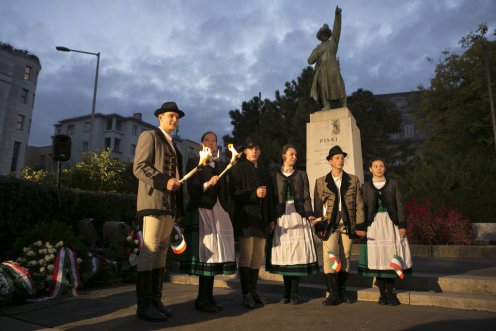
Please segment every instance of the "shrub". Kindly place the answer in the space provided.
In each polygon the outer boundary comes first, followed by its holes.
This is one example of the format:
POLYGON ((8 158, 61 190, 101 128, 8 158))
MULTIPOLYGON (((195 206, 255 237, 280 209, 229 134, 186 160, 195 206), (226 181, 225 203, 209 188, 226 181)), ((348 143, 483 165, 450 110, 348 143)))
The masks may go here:
POLYGON ((411 244, 434 244, 457 245, 470 245, 474 242, 476 235, 474 227, 470 220, 463 216, 460 210, 446 206, 445 204, 441 204, 435 209, 428 198, 421 203, 414 199, 405 204, 405 206, 408 216, 408 239, 411 244))
MULTIPOLYGON (((18 245, 14 245, 17 238, 26 237, 30 229, 34 229, 38 224, 51 224, 48 229, 39 231, 48 234, 55 232, 50 226, 54 226, 54 221, 68 225, 71 232, 77 230, 77 221, 84 218, 93 218, 97 231, 101 229, 101 225, 106 221, 123 221, 129 223, 136 219, 136 196, 129 194, 86 192, 67 189, 62 187, 59 194, 56 186, 48 185, 42 185, 14 178, 0 176, 0 261, 17 258, 19 250, 35 241, 40 240, 48 241, 63 240, 67 243, 67 237, 55 238, 41 238, 35 233, 18 245)), ((77 247, 66 245, 73 249, 77 247)))

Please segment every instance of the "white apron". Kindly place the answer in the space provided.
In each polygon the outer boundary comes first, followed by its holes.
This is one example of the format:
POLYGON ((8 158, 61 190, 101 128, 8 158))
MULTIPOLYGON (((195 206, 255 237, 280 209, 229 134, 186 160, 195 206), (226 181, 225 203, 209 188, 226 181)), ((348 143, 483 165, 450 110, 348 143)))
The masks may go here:
POLYGON ((209 263, 216 263, 235 262, 234 235, 231 220, 230 222, 229 214, 223 209, 218 200, 212 209, 199 208, 199 256, 200 262, 209 263))

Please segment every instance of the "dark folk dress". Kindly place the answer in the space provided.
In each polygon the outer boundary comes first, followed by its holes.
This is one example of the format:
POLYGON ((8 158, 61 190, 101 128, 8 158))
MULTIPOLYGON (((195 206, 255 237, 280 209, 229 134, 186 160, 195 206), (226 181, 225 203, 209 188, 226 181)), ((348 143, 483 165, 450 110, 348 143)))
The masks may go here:
MULTIPOLYGON (((212 166, 207 164, 203 169, 191 177, 187 182, 190 199, 188 204, 184 226, 184 235, 187 245, 187 249, 181 256, 180 271, 191 275, 212 276, 219 274, 229 275, 236 273, 236 267, 234 247, 234 238, 232 226, 228 212, 228 198, 226 176, 222 177, 215 186, 211 186, 205 192, 202 186, 214 176, 219 174, 225 169, 226 164, 217 160, 212 166)), ((199 158, 188 160, 187 168, 188 172, 198 165, 199 158)))
POLYGON ((233 222, 235 237, 250 237, 267 238, 268 234, 268 223, 275 220, 275 214, 273 196, 273 186, 271 177, 267 169, 261 166, 255 166, 254 163, 243 158, 231 169, 230 184, 230 192, 231 196, 234 201, 234 213, 233 222), (256 189, 260 186, 266 186, 267 192, 265 199, 259 199, 256 194, 256 189))
POLYGON ((393 278, 398 278, 397 274, 390 264, 394 257, 400 265, 404 274, 411 273, 412 261, 408 242, 407 238, 400 238, 399 231, 399 226, 406 227, 406 217, 402 200, 398 190, 396 181, 388 179, 385 184, 380 182, 378 183, 366 182, 362 190, 367 211, 367 244, 361 245, 358 268, 359 274, 370 277, 393 278))
POLYGON ((274 185, 276 197, 276 211, 278 216, 276 225, 273 233, 268 242, 266 253, 267 257, 266 262, 266 270, 272 273, 279 274, 286 276, 305 276, 317 273, 319 269, 312 228, 311 223, 305 218, 312 215, 311 199, 309 193, 308 179, 306 173, 302 171, 295 170, 290 176, 281 172, 277 172, 274 177, 274 185))

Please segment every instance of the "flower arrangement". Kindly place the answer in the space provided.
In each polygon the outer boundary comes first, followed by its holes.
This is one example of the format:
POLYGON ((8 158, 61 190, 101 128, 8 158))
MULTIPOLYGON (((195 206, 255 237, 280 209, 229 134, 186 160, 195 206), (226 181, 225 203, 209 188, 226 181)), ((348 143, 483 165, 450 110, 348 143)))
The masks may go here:
MULTIPOLYGON (((64 245, 64 241, 59 241, 54 245, 49 242, 44 243, 40 240, 35 242, 28 247, 24 247, 22 255, 16 259, 16 263, 27 270, 35 288, 37 295, 44 295, 49 293, 52 285, 56 258, 59 251, 64 245)), ((80 264, 82 260, 78 258, 76 263, 80 264)))
POLYGON ((129 232, 127 237, 126 238, 126 255, 128 256, 129 262, 131 266, 135 266, 137 264, 139 252, 140 252, 142 244, 142 236, 140 231, 134 230, 129 232))

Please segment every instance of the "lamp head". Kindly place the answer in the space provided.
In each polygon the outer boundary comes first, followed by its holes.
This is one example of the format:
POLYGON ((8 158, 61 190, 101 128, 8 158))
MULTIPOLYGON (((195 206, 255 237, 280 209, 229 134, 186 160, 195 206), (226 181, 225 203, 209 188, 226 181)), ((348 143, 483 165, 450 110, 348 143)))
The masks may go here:
POLYGON ((57 51, 70 52, 71 50, 69 48, 61 46, 57 46, 56 49, 57 51))

